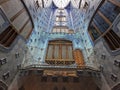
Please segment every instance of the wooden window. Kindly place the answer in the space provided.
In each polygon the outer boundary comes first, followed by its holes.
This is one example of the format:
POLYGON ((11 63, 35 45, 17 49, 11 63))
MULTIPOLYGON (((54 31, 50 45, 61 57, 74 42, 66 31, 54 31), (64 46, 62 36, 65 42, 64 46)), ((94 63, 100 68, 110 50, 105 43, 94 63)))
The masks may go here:
POLYGON ((46 61, 45 59, 46 63, 50 64, 61 65, 69 65, 74 63, 75 62, 73 58, 73 52, 72 54, 73 50, 72 42, 71 41, 61 40, 57 40, 53 41, 50 41, 48 45, 46 57, 46 61))
POLYGON ((111 0, 108 1, 103 3, 98 10, 92 20, 90 24, 89 31, 89 33, 93 41, 96 42, 96 41, 99 37, 103 37, 107 44, 111 50, 120 50, 120 37, 112 30, 110 29, 112 29, 112 25, 114 25, 114 23, 117 23, 113 21, 117 18, 116 17, 120 14, 120 8, 118 3, 115 2, 117 1, 111 0), (92 26, 94 27, 91 27, 92 26))
POLYGON ((94 23, 95 26, 94 27, 92 26, 90 27, 89 32, 90 35, 93 41, 97 39, 100 35, 101 34, 99 30, 94 23))
POLYGON ((108 31, 104 36, 104 38, 106 42, 110 48, 112 50, 116 50, 120 49, 120 37, 112 30, 108 31))
POLYGON ((10 23, 5 14, 0 7, 0 45, 5 47, 9 47, 13 42, 17 36, 18 35, 14 28, 10 25, 10 23))
POLYGON ((9 26, 9 27, 5 29, 1 34, 0 32, 0 44, 5 47, 10 47, 10 46, 13 42, 17 36, 18 35, 16 31, 14 31, 16 30, 11 27, 13 26, 9 26))
POLYGON ((77 49, 75 50, 74 51, 74 57, 75 61, 78 66, 85 66, 84 59, 82 52, 78 49, 77 49))
POLYGON ((74 34, 74 30, 67 28, 69 27, 63 26, 59 27, 58 25, 58 27, 54 27, 52 31, 52 33, 65 33, 70 34, 74 34))

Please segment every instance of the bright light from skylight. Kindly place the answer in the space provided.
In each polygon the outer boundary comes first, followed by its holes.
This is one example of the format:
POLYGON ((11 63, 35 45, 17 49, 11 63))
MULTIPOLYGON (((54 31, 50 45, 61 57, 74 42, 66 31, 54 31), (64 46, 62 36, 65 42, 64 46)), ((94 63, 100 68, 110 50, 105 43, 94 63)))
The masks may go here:
POLYGON ((53 0, 57 7, 62 8, 66 7, 71 0, 53 0))

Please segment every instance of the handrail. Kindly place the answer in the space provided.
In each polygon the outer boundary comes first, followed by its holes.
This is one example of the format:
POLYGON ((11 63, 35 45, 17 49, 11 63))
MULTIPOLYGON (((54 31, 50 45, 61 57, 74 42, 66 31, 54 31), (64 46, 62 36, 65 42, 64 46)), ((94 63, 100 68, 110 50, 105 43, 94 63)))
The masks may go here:
MULTIPOLYGON (((25 55, 24 58, 23 62, 22 62, 20 70, 21 69, 30 69, 34 68, 38 69, 36 68, 45 69, 73 69, 77 70, 75 69, 80 70, 87 70, 100 71, 98 67, 94 66, 96 67, 92 66, 91 67, 91 62, 89 66, 89 63, 85 64, 87 65, 81 66, 75 64, 67 65, 54 65, 48 64, 44 62, 41 62, 44 60, 40 61, 39 62, 39 58, 35 57, 33 57, 31 53, 27 47, 27 52, 23 55, 25 55)), ((41 48, 34 47, 38 50, 40 49, 41 51, 41 48)), ((97 59, 95 58, 94 58, 95 60, 97 59)), ((90 55, 93 56, 95 55, 90 55)))
POLYGON ((58 66, 54 66, 46 64, 42 65, 43 64, 39 65, 41 64, 31 64, 31 65, 24 67, 19 68, 22 70, 23 69, 30 69, 34 68, 38 69, 36 68, 45 69, 71 69, 84 70, 88 70, 97 71, 101 71, 98 69, 96 69, 92 67, 88 66, 80 66, 72 65, 58 66))

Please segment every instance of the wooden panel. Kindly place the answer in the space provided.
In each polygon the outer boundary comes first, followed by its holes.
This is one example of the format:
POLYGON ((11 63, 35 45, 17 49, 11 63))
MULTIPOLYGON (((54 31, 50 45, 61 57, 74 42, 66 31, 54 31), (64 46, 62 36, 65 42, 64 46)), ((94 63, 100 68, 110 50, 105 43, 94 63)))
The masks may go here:
POLYGON ((52 58, 54 58, 55 49, 55 45, 52 45, 52 53, 51 51, 52 55, 52 58))
POLYGON ((104 36, 104 38, 106 42, 112 51, 113 50, 119 50, 120 46, 120 37, 112 30, 108 31, 104 36))
POLYGON ((54 58, 57 59, 59 58, 59 47, 60 46, 56 45, 55 46, 54 58))
POLYGON ((116 47, 114 45, 107 36, 104 36, 104 38, 106 42, 110 48, 111 50, 115 50, 116 47))
POLYGON ((68 56, 68 51, 69 53, 68 49, 68 45, 66 45, 66 58, 70 58, 68 56))
POLYGON ((51 53, 53 50, 53 46, 51 45, 49 45, 48 49, 48 53, 47 58, 51 58, 50 59, 52 58, 52 53, 51 53))
POLYGON ((83 55, 81 51, 78 49, 76 50, 74 50, 74 57, 75 61, 78 66, 85 66, 84 61, 83 55))
POLYGON ((66 46, 64 45, 62 45, 62 59, 65 59, 66 57, 66 46))
POLYGON ((60 43, 59 48, 59 59, 63 58, 62 57, 62 48, 60 43))
POLYGON ((73 54, 72 51, 73 53, 72 47, 73 46, 68 46, 68 57, 69 59, 73 59, 73 54))

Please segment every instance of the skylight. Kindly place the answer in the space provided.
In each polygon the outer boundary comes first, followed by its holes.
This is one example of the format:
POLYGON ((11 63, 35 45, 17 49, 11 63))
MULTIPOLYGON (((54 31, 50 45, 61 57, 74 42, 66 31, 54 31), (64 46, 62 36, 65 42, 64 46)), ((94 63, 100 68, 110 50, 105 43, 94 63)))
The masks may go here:
POLYGON ((66 7, 71 0, 53 0, 56 5, 58 8, 62 8, 66 7))

